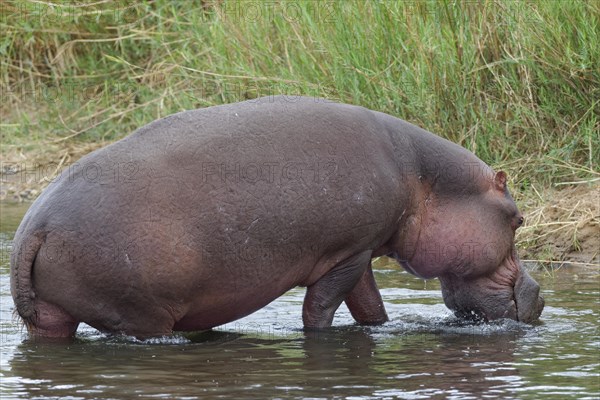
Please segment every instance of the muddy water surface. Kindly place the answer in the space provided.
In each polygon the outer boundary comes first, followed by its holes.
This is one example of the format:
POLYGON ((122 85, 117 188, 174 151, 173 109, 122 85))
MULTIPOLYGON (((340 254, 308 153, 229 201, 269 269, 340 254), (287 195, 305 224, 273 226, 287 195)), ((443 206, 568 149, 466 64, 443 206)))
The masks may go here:
POLYGON ((301 329, 301 305, 304 292, 300 289, 293 290, 255 314, 207 333, 160 338, 142 342, 129 337, 113 337, 102 334, 87 326, 80 326, 76 341, 68 343, 39 343, 28 341, 22 329, 12 316, 13 302, 10 296, 8 255, 12 238, 27 206, 3 204, 0 231, 2 254, 0 269, 0 387, 2 399, 118 399, 141 398, 189 399, 211 398, 234 399, 302 398, 343 399, 415 399, 436 398, 477 399, 483 398, 550 399, 580 398, 597 399, 600 395, 600 286, 598 270, 563 267, 552 274, 541 272, 531 273, 542 286, 546 306, 540 323, 534 326, 508 321, 484 325, 466 325, 458 323, 444 306, 437 281, 423 281, 409 275, 393 264, 378 263, 376 274, 391 321, 380 327, 357 327, 345 308, 339 309, 334 322, 336 327, 324 333, 304 334, 301 329))

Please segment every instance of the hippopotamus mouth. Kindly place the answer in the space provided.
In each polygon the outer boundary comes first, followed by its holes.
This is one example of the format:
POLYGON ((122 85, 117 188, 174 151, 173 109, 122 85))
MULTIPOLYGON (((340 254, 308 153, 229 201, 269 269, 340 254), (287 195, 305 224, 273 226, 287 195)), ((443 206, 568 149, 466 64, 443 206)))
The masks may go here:
POLYGON ((539 285, 527 274, 523 274, 513 289, 513 296, 508 306, 502 315, 498 315, 496 311, 496 307, 491 310, 487 310, 477 307, 455 310, 455 315, 461 319, 476 323, 485 323, 502 318, 507 318, 526 323, 531 323, 537 320, 541 314, 545 304, 543 296, 539 295, 539 285))
POLYGON ((517 277, 502 281, 498 279, 498 271, 490 276, 479 277, 474 279, 461 279, 455 276, 448 275, 440 277, 442 285, 442 291, 446 305, 451 309, 458 318, 476 323, 487 322, 504 318, 526 323, 531 323, 537 320, 541 314, 545 304, 543 297, 539 294, 540 290, 539 286, 522 267, 519 262, 518 269, 515 274, 517 277))
POLYGON ((470 310, 458 310, 454 311, 454 315, 461 320, 476 324, 489 322, 489 320, 484 312, 480 310, 476 309, 472 309, 470 310))
MULTIPOLYGON (((471 309, 455 310, 454 315, 461 320, 476 324, 485 323, 499 319, 495 317, 490 318, 486 312, 480 309, 472 308, 471 309)), ((519 322, 530 323, 534 322, 539 319, 540 316, 545 305, 545 301, 543 296, 538 296, 538 301, 534 313, 529 317, 520 316, 517 308, 515 305, 514 318, 510 318, 509 314, 505 318, 513 319, 519 322)))

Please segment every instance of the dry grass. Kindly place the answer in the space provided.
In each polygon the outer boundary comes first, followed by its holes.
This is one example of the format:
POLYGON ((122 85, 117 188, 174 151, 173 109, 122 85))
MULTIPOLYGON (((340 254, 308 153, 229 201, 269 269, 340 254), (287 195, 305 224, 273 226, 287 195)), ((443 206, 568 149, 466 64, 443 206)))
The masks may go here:
POLYGON ((0 172, 0 201, 9 201, 18 202, 34 200, 48 184, 70 165, 86 154, 101 147, 101 143, 79 143, 43 144, 44 151, 25 151, 16 147, 6 150, 3 156, 2 170, 0 172))
POLYGON ((541 192, 530 193, 527 199, 520 204, 526 218, 526 224, 521 228, 517 238, 522 251, 521 256, 524 260, 533 261, 552 267, 563 265, 574 264, 587 267, 600 267, 600 185, 591 183, 583 183, 560 189, 547 189, 541 192))
POLYGON ((514 199, 525 217, 525 225, 517 232, 517 244, 521 251, 522 259, 548 267, 555 268, 565 265, 575 265, 586 267, 600 268, 600 172, 583 165, 547 157, 547 163, 538 163, 539 173, 549 173, 558 181, 549 185, 532 178, 530 169, 533 164, 530 160, 517 159, 495 165, 495 169, 508 170, 514 199), (578 174, 586 175, 585 179, 575 178, 578 174))

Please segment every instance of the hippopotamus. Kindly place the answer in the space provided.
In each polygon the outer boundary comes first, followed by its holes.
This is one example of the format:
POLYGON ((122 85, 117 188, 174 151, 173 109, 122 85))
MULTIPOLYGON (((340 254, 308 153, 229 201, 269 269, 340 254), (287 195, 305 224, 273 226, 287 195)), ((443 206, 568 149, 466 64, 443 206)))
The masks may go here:
POLYGON ((515 231, 524 221, 507 188, 507 174, 494 170, 464 148, 396 117, 357 106, 337 103, 320 98, 271 96, 236 103, 180 112, 152 122, 124 138, 91 153, 62 171, 29 208, 15 235, 11 263, 11 291, 17 311, 33 337, 72 337, 81 321, 103 332, 146 338, 171 334, 175 331, 202 331, 233 321, 258 310, 294 287, 307 287, 301 316, 306 330, 330 327, 336 310, 344 301, 357 324, 374 325, 389 321, 374 278, 371 259, 386 255, 398 261, 408 272, 424 279, 439 278, 445 303, 457 316, 488 321, 504 318, 530 323, 540 316, 544 303, 539 286, 521 265, 515 246, 515 231))

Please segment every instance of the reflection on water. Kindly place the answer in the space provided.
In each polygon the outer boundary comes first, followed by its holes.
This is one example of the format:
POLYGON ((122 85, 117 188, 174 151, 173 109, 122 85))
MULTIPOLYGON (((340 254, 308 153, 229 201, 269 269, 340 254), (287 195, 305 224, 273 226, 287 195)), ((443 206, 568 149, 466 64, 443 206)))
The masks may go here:
POLYGON ((479 325, 465 325, 454 319, 443 304, 438 282, 417 280, 393 265, 378 264, 376 274, 391 321, 380 327, 359 327, 354 325, 348 311, 342 307, 336 316, 334 329, 306 334, 301 329, 301 308, 303 289, 294 290, 253 315, 210 332, 159 338, 146 341, 104 335, 86 326, 81 327, 76 341, 51 343, 28 340, 11 314, 13 306, 9 291, 7 250, 24 209, 3 206, 1 227, 2 261, 0 277, 0 358, 2 399, 57 398, 87 399, 166 398, 192 399, 214 397, 237 399, 250 398, 409 398, 473 398, 598 398, 600 379, 598 316, 600 288, 598 270, 561 269, 553 275, 533 273, 542 286, 547 303, 541 323, 530 326, 511 321, 479 325))

